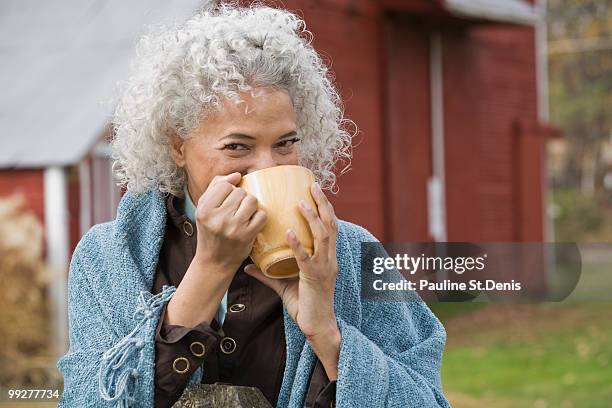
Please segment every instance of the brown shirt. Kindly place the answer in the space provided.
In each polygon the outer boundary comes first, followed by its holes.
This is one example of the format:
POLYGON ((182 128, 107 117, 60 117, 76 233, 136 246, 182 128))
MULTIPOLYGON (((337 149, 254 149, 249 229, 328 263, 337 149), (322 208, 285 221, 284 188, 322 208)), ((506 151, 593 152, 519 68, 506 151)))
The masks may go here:
MULTIPOLYGON (((223 326, 214 317, 210 324, 204 322, 193 328, 164 324, 165 307, 160 318, 156 335, 156 355, 155 404, 156 408, 172 406, 183 392, 191 375, 200 366, 204 367, 203 383, 219 382, 258 387, 272 405, 276 405, 284 374, 286 355, 282 301, 274 291, 244 272, 244 267, 253 261, 248 257, 238 269, 228 289, 227 308, 223 326)), ((179 285, 195 254, 197 239, 196 227, 174 204, 182 199, 169 194, 166 200, 167 218, 165 238, 160 252, 153 289, 154 293, 161 292, 163 285, 179 285)), ((306 407, 329 407, 335 404, 335 381, 329 381, 321 363, 318 359, 311 378, 305 403, 306 407)))

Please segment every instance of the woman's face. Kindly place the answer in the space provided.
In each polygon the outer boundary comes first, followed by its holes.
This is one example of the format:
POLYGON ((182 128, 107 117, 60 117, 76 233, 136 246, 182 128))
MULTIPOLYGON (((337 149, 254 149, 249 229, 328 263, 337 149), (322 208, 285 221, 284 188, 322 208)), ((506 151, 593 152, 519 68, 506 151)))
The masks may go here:
POLYGON ((191 134, 187 141, 177 137, 173 138, 171 156, 178 166, 185 168, 190 196, 196 205, 200 197, 215 176, 239 172, 243 175, 264 168, 280 165, 298 164, 297 155, 297 133, 296 116, 290 96, 286 91, 267 88, 255 88, 256 97, 252 97, 249 92, 241 93, 242 103, 236 104, 231 100, 223 99, 221 109, 210 113, 191 134))

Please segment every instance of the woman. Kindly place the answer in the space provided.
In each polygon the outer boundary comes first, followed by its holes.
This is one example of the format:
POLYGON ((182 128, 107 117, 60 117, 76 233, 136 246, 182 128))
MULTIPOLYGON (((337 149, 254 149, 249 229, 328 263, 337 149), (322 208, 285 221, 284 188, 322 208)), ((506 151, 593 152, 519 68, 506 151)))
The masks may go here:
POLYGON ((81 240, 73 255, 69 276, 70 350, 57 364, 65 379, 60 407, 93 406, 171 407, 189 384, 218 382, 258 387, 273 405, 284 407, 314 406, 363 407, 448 407, 440 382, 440 365, 446 334, 441 324, 418 297, 409 302, 367 302, 360 299, 360 242, 377 241, 365 228, 336 218, 323 190, 335 187, 334 164, 350 157, 350 135, 344 128, 341 102, 300 18, 286 11, 258 5, 247 7, 222 5, 203 10, 177 29, 146 37, 139 42, 137 65, 115 113, 114 171, 127 191, 121 201, 115 221, 94 226, 81 240), (318 209, 299 206, 315 237, 314 253, 307 253, 289 229, 285 236, 300 266, 300 278, 279 280, 266 278, 248 257, 256 236, 268 218, 255 199, 237 186, 243 175, 267 167, 296 163, 312 169, 318 181, 310 189, 318 209))

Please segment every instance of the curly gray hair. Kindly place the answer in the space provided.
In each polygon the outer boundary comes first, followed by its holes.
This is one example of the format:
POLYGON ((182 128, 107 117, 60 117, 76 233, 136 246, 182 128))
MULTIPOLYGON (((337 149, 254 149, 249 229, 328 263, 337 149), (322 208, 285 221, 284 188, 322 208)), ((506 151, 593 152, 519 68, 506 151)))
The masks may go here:
POLYGON ((339 161, 348 161, 342 173, 350 167, 352 138, 357 131, 353 121, 344 118, 342 101, 332 82, 333 77, 311 44, 313 35, 306 29, 304 21, 289 11, 270 7, 258 2, 243 8, 234 2, 206 6, 177 28, 163 28, 159 33, 142 36, 137 46, 137 56, 133 66, 133 76, 127 81, 114 114, 112 148, 113 170, 121 186, 138 193, 157 186, 161 192, 182 196, 185 172, 171 159, 169 134, 173 132, 185 140, 210 110, 220 107, 220 95, 240 102, 239 92, 262 86, 284 89, 289 93, 294 105, 301 142, 298 151, 298 163, 311 169, 323 188, 337 191, 336 178, 333 169, 339 161), (351 125, 353 132, 349 132, 347 125, 351 125))

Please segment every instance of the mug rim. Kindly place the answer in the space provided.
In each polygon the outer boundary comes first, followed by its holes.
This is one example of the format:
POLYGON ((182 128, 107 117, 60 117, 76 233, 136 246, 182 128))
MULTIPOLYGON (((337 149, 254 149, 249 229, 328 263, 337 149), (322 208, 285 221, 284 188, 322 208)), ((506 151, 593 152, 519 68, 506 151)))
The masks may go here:
POLYGON ((280 167, 295 167, 306 170, 308 172, 312 175, 314 180, 314 173, 308 168, 304 166, 290 164, 292 165, 283 165, 273 166, 262 169, 260 169, 242 176, 242 180, 241 181, 247 178, 252 175, 258 175, 268 171, 272 171, 279 168, 280 167))

